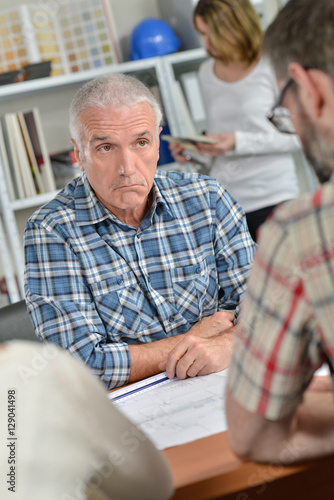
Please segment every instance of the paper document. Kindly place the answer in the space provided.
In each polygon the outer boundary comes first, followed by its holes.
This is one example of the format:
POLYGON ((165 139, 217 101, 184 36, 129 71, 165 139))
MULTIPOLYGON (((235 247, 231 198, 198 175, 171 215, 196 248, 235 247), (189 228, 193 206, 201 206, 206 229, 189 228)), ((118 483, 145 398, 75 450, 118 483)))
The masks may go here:
POLYGON ((123 413, 145 433, 149 436, 159 450, 178 445, 227 430, 227 426, 225 414, 225 391, 227 376, 227 370, 214 374, 180 380, 176 378, 168 379, 165 372, 111 393, 107 395, 119 409, 123 413))

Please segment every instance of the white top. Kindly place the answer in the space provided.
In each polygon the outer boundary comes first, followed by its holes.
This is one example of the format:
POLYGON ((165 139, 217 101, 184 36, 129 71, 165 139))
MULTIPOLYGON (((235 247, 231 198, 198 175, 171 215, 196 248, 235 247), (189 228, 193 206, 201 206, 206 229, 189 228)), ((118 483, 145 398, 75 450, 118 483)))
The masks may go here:
POLYGON ((93 377, 86 366, 52 344, 39 344, 32 342, 10 341, 0 353, 0 469, 2 473, 0 499, 31 500, 98 500, 154 500, 171 498, 173 488, 169 468, 164 457, 142 433, 124 416, 111 403, 101 382, 93 377), (12 402, 13 389, 15 400, 15 411, 8 407, 8 402, 12 402), (7 488, 15 487, 15 493, 7 488))
POLYGON ((236 132, 236 143, 235 150, 215 158, 210 174, 225 186, 247 212, 273 205, 296 197, 299 191, 294 162, 290 152, 302 149, 299 138, 295 136, 279 133, 266 117, 267 112, 271 109, 278 94, 276 79, 272 69, 267 61, 263 59, 242 79, 232 83, 223 81, 214 74, 214 59, 210 58, 200 65, 199 77, 208 119, 208 134, 215 134, 229 132, 236 132))

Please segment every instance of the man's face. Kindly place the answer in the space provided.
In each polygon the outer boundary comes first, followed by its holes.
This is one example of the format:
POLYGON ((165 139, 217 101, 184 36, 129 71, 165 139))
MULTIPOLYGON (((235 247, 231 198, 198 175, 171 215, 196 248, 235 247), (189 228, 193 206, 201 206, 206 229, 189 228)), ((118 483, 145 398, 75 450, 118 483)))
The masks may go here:
POLYGON ((302 108, 299 102, 297 100, 296 107, 299 108, 298 124, 296 129, 301 141, 305 155, 310 164, 313 168, 320 183, 328 182, 333 172, 334 149, 334 145, 331 141, 327 140, 313 124, 302 108))
POLYGON ((136 215, 142 218, 145 212, 148 196, 152 187, 159 156, 159 144, 156 132, 156 117, 151 107, 146 101, 130 107, 102 109, 90 108, 82 112, 80 120, 83 127, 82 146, 81 151, 74 142, 75 149, 81 170, 85 171, 89 182, 101 202, 115 215, 121 220, 128 221, 128 216, 136 215))
POLYGON ((289 109, 292 121, 295 129, 301 141, 305 155, 310 164, 313 168, 317 176, 320 183, 328 182, 333 172, 334 146, 333 142, 328 138, 324 132, 319 130, 313 123, 308 113, 304 110, 297 93, 295 90, 290 92, 285 98, 282 104, 289 109))

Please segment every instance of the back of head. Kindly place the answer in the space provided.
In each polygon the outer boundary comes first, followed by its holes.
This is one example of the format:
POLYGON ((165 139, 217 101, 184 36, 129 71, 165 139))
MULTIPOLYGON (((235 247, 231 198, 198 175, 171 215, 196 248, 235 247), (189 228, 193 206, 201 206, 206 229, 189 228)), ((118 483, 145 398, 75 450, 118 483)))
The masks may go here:
POLYGON ((149 89, 142 82, 137 79, 127 75, 114 73, 115 74, 106 74, 90 81, 83 85, 76 93, 72 101, 70 108, 70 116, 69 125, 71 136, 79 146, 81 142, 82 131, 80 125, 80 116, 82 112, 88 108, 97 108, 101 109, 130 107, 143 102, 147 102, 151 106, 156 118, 156 125, 157 131, 162 119, 162 112, 159 104, 149 89))
POLYGON ((319 69, 327 73, 334 79, 334 0, 290 0, 278 14, 276 18, 268 28, 264 38, 263 50, 270 57, 278 77, 283 80, 288 78, 288 66, 291 61, 297 62, 305 68, 319 69))
POLYGON ((237 58, 240 61, 249 65, 258 59, 260 53, 262 41, 262 30, 259 17, 249 0, 199 0, 195 8, 193 16, 196 28, 196 16, 200 17, 208 26, 210 31, 210 38, 213 45, 220 54, 221 60, 225 63, 233 61, 237 58))

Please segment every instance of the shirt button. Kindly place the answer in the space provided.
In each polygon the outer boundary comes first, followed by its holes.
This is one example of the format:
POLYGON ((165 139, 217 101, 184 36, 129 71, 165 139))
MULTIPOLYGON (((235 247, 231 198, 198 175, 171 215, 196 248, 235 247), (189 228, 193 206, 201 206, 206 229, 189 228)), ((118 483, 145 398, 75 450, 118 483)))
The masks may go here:
POLYGON ((118 279, 117 281, 118 285, 122 285, 124 281, 122 280, 124 279, 118 279))
POLYGON ((151 280, 150 277, 147 277, 147 280, 150 284, 151 280))
POLYGON ((201 273, 201 269, 199 266, 196 270, 196 273, 199 274, 201 273))
POLYGON ((171 324, 174 320, 174 318, 173 317, 169 317, 169 321, 171 324))
POLYGON ((140 239, 141 238, 141 234, 137 234, 137 239, 140 239))

